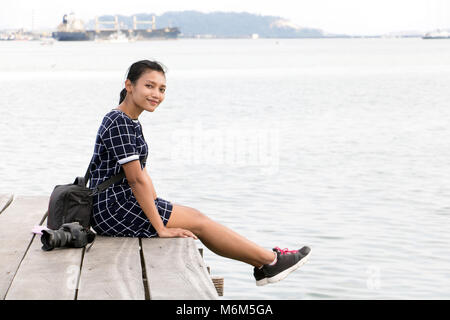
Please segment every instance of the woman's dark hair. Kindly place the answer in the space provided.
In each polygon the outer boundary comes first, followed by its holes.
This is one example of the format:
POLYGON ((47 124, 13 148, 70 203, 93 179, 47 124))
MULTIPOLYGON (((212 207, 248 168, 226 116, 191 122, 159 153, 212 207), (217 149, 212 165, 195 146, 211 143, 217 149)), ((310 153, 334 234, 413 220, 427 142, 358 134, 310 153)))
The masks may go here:
MULTIPOLYGON (((161 72, 165 76, 166 71, 166 67, 161 64, 160 62, 147 60, 142 60, 136 62, 132 64, 128 70, 127 77, 134 85, 138 79, 142 76, 142 74, 150 70, 155 71, 161 72)), ((123 102, 126 96, 127 92, 125 88, 120 92, 120 97, 119 104, 123 102)))

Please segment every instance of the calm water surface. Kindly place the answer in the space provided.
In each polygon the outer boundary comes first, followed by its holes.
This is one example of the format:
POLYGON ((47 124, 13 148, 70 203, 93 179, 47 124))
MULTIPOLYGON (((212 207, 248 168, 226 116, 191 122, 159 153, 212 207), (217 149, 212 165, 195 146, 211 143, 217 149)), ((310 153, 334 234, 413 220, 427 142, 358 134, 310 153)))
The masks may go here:
POLYGON ((138 59, 158 59, 168 67, 166 101, 153 113, 144 113, 139 117, 150 149, 148 168, 159 196, 177 203, 194 207, 266 248, 277 246, 292 248, 309 245, 313 251, 310 261, 282 282, 260 288, 255 286, 251 266, 217 256, 206 249, 205 259, 213 274, 225 277, 225 299, 450 299, 450 293, 450 172, 449 168, 450 150, 450 41, 426 41, 419 39, 331 39, 291 40, 185 40, 126 43, 56 43, 49 47, 36 42, 0 42, 0 177, 0 192, 28 195, 49 195, 56 184, 72 182, 75 176, 83 174, 92 154, 96 133, 104 114, 116 106, 128 66, 138 59))

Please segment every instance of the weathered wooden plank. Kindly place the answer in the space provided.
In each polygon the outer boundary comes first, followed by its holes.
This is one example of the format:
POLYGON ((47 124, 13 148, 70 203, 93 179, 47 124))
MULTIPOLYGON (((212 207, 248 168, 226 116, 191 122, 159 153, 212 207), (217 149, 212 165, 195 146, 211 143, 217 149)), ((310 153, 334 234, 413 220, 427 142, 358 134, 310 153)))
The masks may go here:
POLYGON ((41 249, 42 245, 39 235, 36 235, 14 278, 5 298, 7 300, 33 300, 37 299, 50 300, 74 300, 80 271, 83 248, 56 248, 51 251, 44 251, 41 249))
POLYGON ((193 299, 218 299, 217 293, 193 239, 189 238, 153 238, 149 239, 142 239, 142 248, 144 257, 150 295, 150 299, 155 300, 163 299, 170 300, 193 299))
POLYGON ((224 278, 219 276, 212 276, 211 279, 219 296, 223 296, 224 290, 224 278))
POLYGON ((4 195, 0 195, 0 213, 1 213, 12 203, 14 196, 13 194, 2 194, 4 195))
POLYGON ((34 235, 31 232, 32 227, 39 224, 42 220, 48 206, 48 197, 24 196, 16 196, 9 206, 0 216, 0 299, 4 299, 7 291, 16 273, 28 247, 34 235))
POLYGON ((83 261, 77 299, 80 300, 144 300, 145 296, 140 255, 139 238, 120 238, 96 236, 93 246, 85 253, 83 261))

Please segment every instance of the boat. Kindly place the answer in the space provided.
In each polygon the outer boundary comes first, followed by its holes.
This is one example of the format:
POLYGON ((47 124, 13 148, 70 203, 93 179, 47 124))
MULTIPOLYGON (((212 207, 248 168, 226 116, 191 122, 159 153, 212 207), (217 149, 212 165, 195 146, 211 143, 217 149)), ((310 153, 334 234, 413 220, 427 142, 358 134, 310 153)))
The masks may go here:
POLYGON ((105 40, 114 42, 123 41, 115 39, 115 34, 123 30, 130 41, 161 39, 176 39, 180 33, 180 30, 176 27, 168 27, 156 29, 156 20, 154 15, 151 20, 138 20, 136 16, 133 16, 132 26, 123 22, 124 21, 119 22, 119 17, 114 15, 114 20, 102 20, 98 17, 95 18, 95 24, 93 30, 88 30, 88 33, 94 35, 95 39, 101 41, 105 40))
POLYGON ((137 41, 134 38, 130 37, 129 37, 124 33, 119 30, 117 32, 113 33, 111 33, 107 38, 96 35, 95 36, 95 42, 100 42, 105 43, 103 42, 112 43, 124 43, 137 41))
POLYGON ((114 21, 100 21, 97 16, 95 23, 95 29, 91 30, 86 30, 83 21, 75 17, 74 13, 70 13, 69 15, 65 14, 63 17, 63 21, 57 26, 57 31, 52 33, 52 37, 59 41, 86 41, 107 42, 131 42, 139 40, 164 39, 176 39, 180 33, 180 30, 176 27, 169 27, 158 29, 155 28, 155 18, 151 21, 138 21, 134 15, 133 18, 133 27, 127 27, 123 28, 123 22, 119 23, 118 15, 114 17, 114 21), (151 24, 151 27, 146 29, 136 27, 143 24, 151 24), (104 25, 114 25, 114 28, 100 28, 104 25), (122 28, 125 32, 121 32, 122 28))
POLYGON ((0 41, 11 41, 16 39, 16 38, 15 34, 11 33, 4 33, 0 34, 0 41))
POLYGON ((39 39, 41 40, 40 44, 43 45, 53 45, 54 43, 54 39, 52 38, 43 38, 39 39))
POLYGON ((450 33, 447 31, 438 29, 435 31, 426 33, 422 38, 423 39, 450 39, 450 33))
POLYGON ((57 26, 57 31, 52 33, 52 37, 58 41, 88 41, 93 40, 93 34, 88 32, 85 30, 83 21, 75 17, 74 13, 70 13, 69 15, 65 14, 61 23, 57 26))
POLYGON ((118 43, 122 43, 129 42, 130 40, 124 33, 119 30, 115 33, 110 35, 109 38, 109 42, 118 43))

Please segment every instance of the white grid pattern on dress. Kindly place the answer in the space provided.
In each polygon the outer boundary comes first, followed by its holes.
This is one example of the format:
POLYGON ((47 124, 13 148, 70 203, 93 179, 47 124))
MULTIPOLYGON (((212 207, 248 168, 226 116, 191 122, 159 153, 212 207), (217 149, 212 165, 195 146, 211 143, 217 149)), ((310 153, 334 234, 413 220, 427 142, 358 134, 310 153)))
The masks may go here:
MULTIPOLYGON (((121 164, 138 159, 143 160, 141 166, 145 167, 148 151, 148 146, 143 136, 141 124, 137 121, 130 118, 124 113, 117 109, 113 109, 105 115, 97 133, 93 156, 90 169, 91 177, 88 187, 92 188, 121 172, 121 164)), ((92 227, 100 234, 114 236, 152 237, 157 235, 155 230, 135 199, 125 177, 104 191, 94 196, 92 227)), ((155 203, 165 225, 170 216, 173 207, 171 203, 161 198, 156 198, 155 203)))

